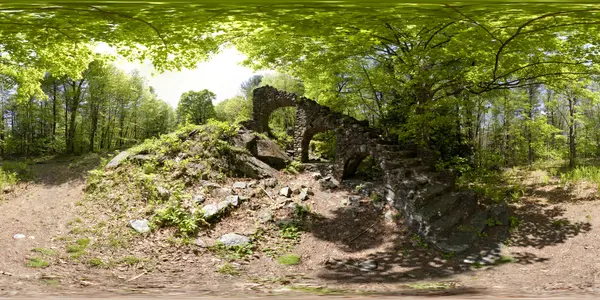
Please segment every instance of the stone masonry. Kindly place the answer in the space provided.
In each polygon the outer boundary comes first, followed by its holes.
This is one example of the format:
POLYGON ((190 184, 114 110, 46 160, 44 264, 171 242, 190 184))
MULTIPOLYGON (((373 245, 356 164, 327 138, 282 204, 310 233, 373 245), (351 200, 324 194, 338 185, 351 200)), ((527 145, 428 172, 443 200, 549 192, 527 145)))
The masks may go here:
POLYGON ((266 86, 254 90, 253 99, 253 119, 244 125, 249 129, 263 133, 269 133, 268 122, 270 114, 278 108, 296 106, 296 121, 294 131, 294 155, 303 162, 308 162, 309 142, 315 134, 331 130, 336 133, 336 157, 333 163, 333 176, 340 180, 353 176, 364 157, 371 156, 376 160, 384 174, 381 180, 385 188, 385 197, 389 204, 402 212, 406 224, 442 251, 451 252, 460 252, 465 250, 476 241, 481 232, 485 229, 487 221, 492 218, 503 224, 508 224, 508 217, 504 205, 482 205, 476 194, 469 191, 455 191, 454 177, 450 174, 441 173, 426 165, 410 151, 397 144, 397 138, 384 136, 383 131, 369 127, 368 123, 330 110, 312 100, 266 86))

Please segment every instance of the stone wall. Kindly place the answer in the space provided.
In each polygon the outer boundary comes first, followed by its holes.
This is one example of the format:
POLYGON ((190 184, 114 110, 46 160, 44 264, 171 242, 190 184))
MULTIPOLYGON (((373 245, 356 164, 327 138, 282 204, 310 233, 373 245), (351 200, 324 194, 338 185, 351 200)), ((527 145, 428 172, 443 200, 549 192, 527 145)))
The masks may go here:
POLYGON ((485 228, 487 219, 493 218, 504 224, 508 224, 508 217, 504 205, 483 205, 475 193, 468 191, 455 191, 454 177, 450 174, 438 172, 425 164, 410 151, 397 144, 397 137, 386 137, 381 130, 370 128, 368 123, 336 112, 309 99, 281 91, 269 86, 254 89, 253 104, 253 120, 244 124, 258 132, 269 132, 268 121, 271 113, 281 107, 296 106, 296 121, 294 131, 294 154, 303 162, 307 162, 310 141, 316 133, 332 130, 336 133, 336 156, 333 166, 333 175, 337 180, 342 180, 353 175, 364 158, 370 156, 374 158, 383 172, 381 180, 385 189, 385 197, 389 204, 402 212, 406 224, 438 248, 447 252, 460 252, 466 250, 485 228))

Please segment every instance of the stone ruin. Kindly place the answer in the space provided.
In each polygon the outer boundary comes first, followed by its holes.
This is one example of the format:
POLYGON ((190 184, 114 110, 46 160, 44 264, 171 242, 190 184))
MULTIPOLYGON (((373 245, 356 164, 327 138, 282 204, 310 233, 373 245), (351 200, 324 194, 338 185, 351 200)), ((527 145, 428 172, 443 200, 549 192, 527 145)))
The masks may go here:
POLYGON ((296 120, 293 132, 294 156, 302 162, 308 162, 309 144, 315 134, 331 130, 335 133, 337 141, 335 159, 333 163, 332 174, 337 180, 341 181, 355 174, 363 159, 371 155, 384 174, 378 180, 383 187, 385 198, 390 205, 401 212, 407 225, 439 249, 446 252, 461 252, 467 249, 474 243, 489 223, 501 224, 505 226, 508 222, 506 206, 498 204, 483 204, 473 191, 455 191, 455 179, 452 174, 445 172, 438 172, 432 167, 423 163, 413 152, 397 144, 397 137, 385 136, 382 130, 369 127, 368 122, 335 112, 310 99, 265 86, 254 90, 253 99, 253 119, 243 124, 246 128, 261 133, 269 133, 269 117, 276 109, 284 107, 296 107, 296 120), (487 222, 491 219, 500 222, 487 222))

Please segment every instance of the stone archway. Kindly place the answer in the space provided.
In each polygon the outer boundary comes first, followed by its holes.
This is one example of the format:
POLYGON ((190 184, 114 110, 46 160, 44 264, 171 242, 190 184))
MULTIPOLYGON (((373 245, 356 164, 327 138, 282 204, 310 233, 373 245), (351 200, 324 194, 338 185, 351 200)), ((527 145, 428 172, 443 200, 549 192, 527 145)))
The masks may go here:
POLYGON ((298 156, 303 163, 305 162, 309 162, 309 154, 310 142, 316 134, 333 130, 332 128, 324 126, 317 126, 304 129, 300 129, 301 133, 295 143, 295 148, 300 150, 298 156))
POLYGON ((279 91, 269 86, 255 89, 253 93, 253 109, 252 114, 254 131, 262 133, 269 133, 269 117, 277 109, 285 107, 296 107, 296 101, 297 95, 279 91))

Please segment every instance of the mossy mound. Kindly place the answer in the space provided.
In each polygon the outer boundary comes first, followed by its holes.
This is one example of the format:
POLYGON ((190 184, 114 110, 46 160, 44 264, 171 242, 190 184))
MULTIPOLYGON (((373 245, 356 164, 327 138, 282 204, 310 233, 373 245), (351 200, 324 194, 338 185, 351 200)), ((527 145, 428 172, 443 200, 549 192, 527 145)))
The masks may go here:
MULTIPOLYGON (((192 239, 202 227, 207 227, 221 215, 227 212, 230 207, 221 207, 217 216, 208 216, 204 209, 209 202, 221 204, 224 199, 233 194, 231 184, 234 178, 242 178, 247 181, 251 178, 261 178, 275 175, 275 170, 252 155, 240 140, 239 127, 219 121, 200 126, 188 126, 159 138, 151 139, 120 154, 108 164, 104 164, 99 168, 90 172, 86 188, 86 198, 83 202, 86 224, 76 233, 93 234, 103 247, 123 248, 138 234, 126 225, 133 220, 148 219, 153 232, 160 228, 175 231, 169 236, 176 236, 184 240, 192 239)), ((249 188, 235 195, 243 199, 247 198, 256 191, 249 188)))

